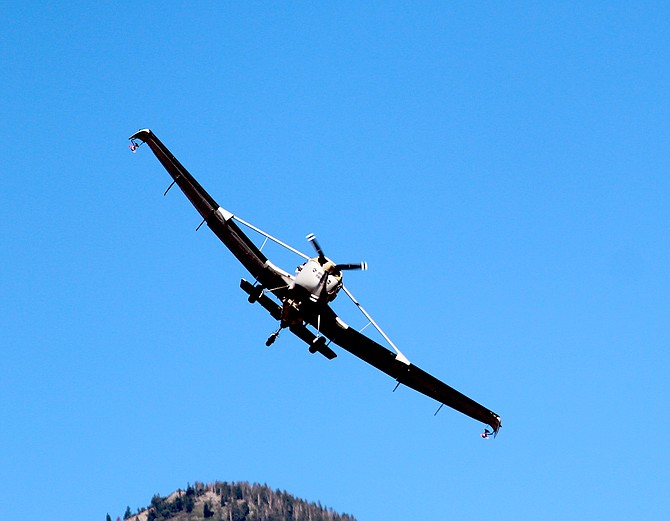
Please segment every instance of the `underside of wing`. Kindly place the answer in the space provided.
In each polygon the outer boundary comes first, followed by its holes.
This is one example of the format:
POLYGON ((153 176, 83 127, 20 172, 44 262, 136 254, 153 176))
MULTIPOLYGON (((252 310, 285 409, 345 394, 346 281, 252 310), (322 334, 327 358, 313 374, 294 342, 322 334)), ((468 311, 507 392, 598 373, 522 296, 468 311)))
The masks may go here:
POLYGON ((267 258, 233 220, 233 215, 221 207, 217 203, 158 138, 151 130, 145 129, 137 132, 130 138, 132 142, 139 141, 147 144, 172 178, 199 213, 212 231, 228 248, 242 264, 261 284, 271 287, 276 287, 283 283, 281 277, 267 268, 267 258))
POLYGON ((416 366, 401 359, 398 355, 359 332, 347 326, 330 310, 328 314, 322 315, 320 326, 322 332, 336 344, 395 379, 400 383, 417 391, 472 418, 491 426, 495 435, 501 427, 501 420, 498 415, 416 366))

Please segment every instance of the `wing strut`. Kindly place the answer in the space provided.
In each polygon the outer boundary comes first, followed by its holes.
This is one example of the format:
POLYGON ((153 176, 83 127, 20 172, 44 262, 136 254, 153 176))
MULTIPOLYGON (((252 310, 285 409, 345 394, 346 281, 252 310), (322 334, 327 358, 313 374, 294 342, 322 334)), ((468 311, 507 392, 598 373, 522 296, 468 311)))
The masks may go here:
POLYGON ((369 314, 356 299, 350 291, 343 284, 342 288, 347 295, 363 314, 375 328, 395 351, 397 353, 396 358, 399 361, 407 365, 410 365, 410 362, 396 346, 369 314))
POLYGON ((232 219, 262 235, 266 238, 274 242, 296 254, 304 259, 309 260, 310 258, 309 256, 292 247, 284 242, 272 236, 266 232, 246 221, 242 219, 235 215, 232 215, 232 219))

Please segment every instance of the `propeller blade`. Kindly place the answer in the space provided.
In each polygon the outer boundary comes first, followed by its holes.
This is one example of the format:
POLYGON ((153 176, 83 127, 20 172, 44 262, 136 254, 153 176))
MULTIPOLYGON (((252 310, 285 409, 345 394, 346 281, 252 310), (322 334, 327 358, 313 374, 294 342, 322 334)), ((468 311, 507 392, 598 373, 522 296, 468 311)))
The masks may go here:
POLYGON ((337 271, 352 270, 367 270, 368 268, 367 262, 361 262, 363 263, 351 264, 338 264, 335 266, 335 270, 337 271))
POLYGON ((316 236, 312 233, 311 233, 306 237, 309 242, 311 242, 319 256, 319 263, 323 265, 326 261, 326 258, 324 253, 317 241, 316 236))

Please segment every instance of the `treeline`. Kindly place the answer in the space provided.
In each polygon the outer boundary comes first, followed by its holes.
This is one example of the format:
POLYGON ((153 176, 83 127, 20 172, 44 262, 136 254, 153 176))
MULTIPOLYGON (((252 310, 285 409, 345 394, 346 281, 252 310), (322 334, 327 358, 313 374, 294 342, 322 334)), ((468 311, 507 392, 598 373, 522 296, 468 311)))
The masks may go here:
POLYGON ((297 498, 285 491, 274 490, 266 485, 244 482, 231 483, 223 482, 216 482, 211 484, 196 483, 165 497, 155 495, 147 508, 133 515, 128 507, 124 516, 127 521, 254 521, 356 521, 353 516, 346 514, 339 514, 319 503, 308 502, 297 498))

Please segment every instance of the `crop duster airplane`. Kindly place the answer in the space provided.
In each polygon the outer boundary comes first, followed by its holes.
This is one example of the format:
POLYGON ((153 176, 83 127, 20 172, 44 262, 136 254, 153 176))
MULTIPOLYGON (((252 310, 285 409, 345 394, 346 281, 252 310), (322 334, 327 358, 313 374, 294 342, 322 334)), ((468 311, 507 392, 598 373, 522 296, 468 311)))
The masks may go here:
POLYGON ((259 303, 280 325, 268 339, 266 345, 272 345, 282 329, 287 329, 308 345, 311 353, 318 352, 330 360, 337 356, 330 345, 334 343, 395 379, 397 383, 396 388, 402 384, 438 401, 441 407, 446 405, 490 426, 492 430, 485 429, 482 438, 497 434, 501 426, 500 416, 411 363, 399 350, 343 284, 343 271, 367 269, 367 264, 338 264, 327 257, 313 234, 307 236, 317 254, 311 258, 241 219, 218 205, 150 129, 143 129, 132 135, 130 148, 134 152, 142 143, 146 143, 173 179, 169 189, 176 183, 203 218, 201 225, 205 223, 250 273, 255 282, 241 281, 241 289, 247 292, 249 303, 259 303), (346 293, 394 351, 390 350, 349 326, 333 311, 329 304, 342 291, 346 293), (239 224, 288 249, 304 259, 293 275, 274 265, 244 232, 239 224))

